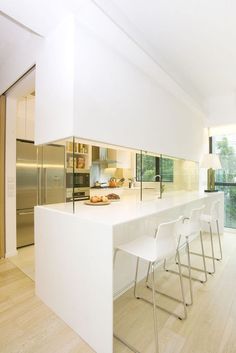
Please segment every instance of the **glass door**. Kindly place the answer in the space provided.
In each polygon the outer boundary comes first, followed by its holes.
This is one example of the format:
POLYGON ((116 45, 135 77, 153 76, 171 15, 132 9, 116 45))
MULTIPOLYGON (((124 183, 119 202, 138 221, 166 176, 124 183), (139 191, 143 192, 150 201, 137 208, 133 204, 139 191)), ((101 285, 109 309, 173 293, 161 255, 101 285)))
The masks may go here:
POLYGON ((212 152, 219 154, 222 166, 222 170, 217 170, 215 174, 215 184, 217 189, 224 192, 225 206, 225 227, 230 228, 236 229, 236 133, 231 135, 226 135, 216 136, 212 137, 212 152))

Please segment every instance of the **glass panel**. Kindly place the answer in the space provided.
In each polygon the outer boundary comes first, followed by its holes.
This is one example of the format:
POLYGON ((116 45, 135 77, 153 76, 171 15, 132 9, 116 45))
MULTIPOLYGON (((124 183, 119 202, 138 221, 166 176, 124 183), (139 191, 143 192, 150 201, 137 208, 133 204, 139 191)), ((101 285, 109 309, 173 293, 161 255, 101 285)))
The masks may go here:
POLYGON ((213 137, 213 153, 215 153, 219 154, 222 166, 222 169, 216 171, 216 182, 220 182, 235 183, 236 181, 236 152, 235 148, 236 144, 236 135, 230 135, 228 136, 217 136, 213 137))
POLYGON ((91 141, 80 140, 75 137, 71 137, 66 139, 54 142, 40 147, 39 159, 38 164, 41 176, 40 182, 41 188, 40 190, 41 204, 45 204, 62 203, 67 210, 71 208, 74 212, 76 205, 81 205, 78 201, 84 202, 96 195, 98 200, 103 198, 100 196, 107 196, 111 201, 128 199, 133 201, 158 199, 163 193, 164 197, 168 192, 183 191, 192 191, 198 189, 198 164, 193 162, 162 155, 151 152, 138 151, 91 141), (70 203, 68 206, 64 203, 70 203))
POLYGON ((149 152, 144 152, 136 154, 136 174, 137 180, 140 184, 142 189, 141 198, 143 200, 156 199, 165 196, 166 192, 185 191, 194 191, 198 190, 199 182, 199 168, 198 163, 191 161, 175 158, 168 156, 156 154, 149 152))
POLYGON ((229 228, 236 228, 236 171, 236 137, 236 134, 215 136, 212 139, 212 147, 213 153, 218 153, 220 157, 222 168, 221 170, 217 170, 215 174, 216 186, 217 189, 224 192, 225 204, 225 226, 229 228))
POLYGON ((49 204, 64 203, 66 199, 66 190, 65 188, 66 184, 65 161, 65 141, 61 140, 53 143, 37 146, 38 166, 38 192, 39 204, 49 204))
POLYGON ((236 186, 231 186, 217 185, 217 189, 224 192, 224 203, 225 201, 224 207, 225 227, 230 228, 236 228, 236 186))
POLYGON ((141 153, 136 154, 136 175, 137 181, 141 181, 141 176, 143 182, 150 182, 155 181, 156 169, 156 157, 152 155, 147 154, 146 155, 144 151, 141 156, 141 153), (142 166, 141 163, 141 157, 142 159, 142 166), (142 171, 142 176, 141 174, 142 171))
POLYGON ((170 158, 164 158, 164 156, 161 160, 161 170, 162 178, 163 182, 173 182, 174 180, 174 160, 170 158))

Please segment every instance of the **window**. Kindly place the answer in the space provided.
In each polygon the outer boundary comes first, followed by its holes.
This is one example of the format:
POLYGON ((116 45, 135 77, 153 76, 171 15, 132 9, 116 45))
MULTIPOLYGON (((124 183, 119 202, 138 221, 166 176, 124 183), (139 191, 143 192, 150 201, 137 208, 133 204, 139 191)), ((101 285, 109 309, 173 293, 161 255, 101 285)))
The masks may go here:
POLYGON ((210 139, 210 151, 219 154, 220 159, 221 161, 222 169, 216 170, 215 177, 215 181, 216 189, 224 192, 224 196, 225 206, 224 210, 225 216, 224 218, 225 222, 225 226, 229 228, 236 228, 236 137, 235 133, 230 135, 226 135, 216 136, 210 139))
MULTIPOLYGON (((155 178, 156 175, 162 175, 162 181, 165 182, 173 182, 174 176, 173 178, 174 162, 172 159, 168 158, 162 158, 146 154, 142 154, 142 181, 145 182, 150 182, 159 181, 158 177, 155 178)), ((136 154, 136 179, 137 181, 141 181, 141 154, 136 154)))
POLYGON ((174 162, 172 159, 166 158, 162 158, 162 177, 163 181, 168 182, 173 182, 173 178, 174 162))

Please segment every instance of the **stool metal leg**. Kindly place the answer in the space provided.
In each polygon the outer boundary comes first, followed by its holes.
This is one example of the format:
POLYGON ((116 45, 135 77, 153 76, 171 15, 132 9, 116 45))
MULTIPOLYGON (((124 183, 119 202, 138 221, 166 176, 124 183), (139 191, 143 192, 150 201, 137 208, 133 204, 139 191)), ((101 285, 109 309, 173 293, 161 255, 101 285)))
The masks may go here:
POLYGON ((153 310, 154 326, 155 344, 155 353, 159 353, 158 333, 157 324, 157 315, 156 311, 155 294, 155 282, 154 267, 154 263, 151 264, 152 270, 152 288, 153 306, 153 310))
POLYGON ((137 257, 136 268, 135 274, 134 289, 134 295, 138 300, 139 298, 136 293, 137 283, 138 272, 139 266, 139 257, 137 257))
MULTIPOLYGON (((206 266, 205 255, 204 251, 202 235, 202 231, 200 231, 200 238, 202 254, 197 254, 200 255, 203 259, 203 267, 205 268, 201 269, 196 267, 191 266, 191 269, 194 270, 201 272, 203 272, 205 275, 205 280, 202 280, 191 276, 191 279, 195 281, 200 281, 198 282, 205 283, 207 280, 207 273, 206 266)), ((177 272, 172 270, 166 269, 166 271, 173 273, 178 274, 177 272)), ((188 268, 189 266, 189 264, 188 265, 182 264, 182 266, 188 268)), ((190 277, 186 275, 182 275, 183 277, 188 278, 190 277)), ((189 251, 189 254, 196 254, 194 253, 189 251)), ((178 265, 178 261, 176 261, 177 266, 178 265)), ((189 261, 187 262, 189 263, 189 261)), ((188 249, 187 250, 188 252, 188 249)))
POLYGON ((187 315, 186 305, 184 289, 183 284, 182 270, 181 266, 179 250, 177 250, 178 265, 179 271, 180 284, 182 297, 184 310, 184 314, 183 319, 186 319, 187 315))
POLYGON ((212 259, 213 269, 212 274, 216 273, 215 272, 215 259, 214 252, 213 237, 211 224, 209 221, 210 236, 211 245, 212 255, 212 259))
MULTIPOLYGON (((147 285, 149 278, 149 276, 151 264, 149 261, 148 268, 146 278, 146 279, 145 283, 146 281, 146 285, 147 285)), ((165 262, 164 261, 164 263, 165 263, 165 262)))
POLYGON ((200 236, 201 246, 202 254, 203 262, 205 277, 205 281, 203 281, 204 284, 207 280, 207 273, 206 264, 205 255, 203 243, 202 231, 200 231, 200 236))
MULTIPOLYGON (((191 304, 186 304, 184 291, 183 288, 183 277, 182 272, 181 263, 179 260, 179 272, 175 271, 170 271, 165 267, 166 259, 164 261, 164 270, 168 272, 173 272, 174 274, 178 274, 180 278, 180 284, 181 290, 182 300, 179 299, 162 292, 156 289, 155 290, 156 293, 166 297, 176 302, 181 303, 184 307, 184 315, 182 316, 178 315, 173 312, 171 312, 168 310, 158 305, 156 305, 156 307, 176 317, 180 320, 182 320, 186 319, 187 315, 186 306, 191 304)), ((152 290, 153 290, 152 286, 149 285, 148 281, 146 281, 146 285, 147 289, 152 290)), ((150 271, 150 266, 151 264, 149 263, 148 271, 147 275, 147 279, 148 279, 150 271)), ((176 258, 180 260, 180 257, 178 250, 176 253, 176 258)), ((147 302, 147 300, 139 297, 139 299, 141 299, 147 302)))
POLYGON ((192 305, 193 303, 193 295, 192 282, 191 265, 190 253, 189 244, 188 240, 187 239, 187 243, 186 246, 187 250, 188 266, 189 278, 189 282, 190 298, 190 304, 188 305, 192 305))
MULTIPOLYGON (((206 264, 204 248, 203 242, 202 231, 199 232, 199 233, 201 248, 202 253, 199 255, 202 257, 203 261, 203 269, 202 269, 195 267, 191 266, 191 269, 194 270, 201 272, 203 272, 205 275, 205 280, 200 280, 193 277, 192 276, 192 280, 194 280, 198 281, 202 283, 205 283, 207 280, 207 273, 206 264)), ((192 253, 194 252, 189 251, 189 254, 194 254, 196 253, 192 253)), ((182 265, 182 266, 187 267, 186 265, 182 265)))
MULTIPOLYGON (((219 223, 217 218, 216 222, 217 232, 219 245, 220 255, 221 256, 217 257, 214 255, 214 260, 215 260, 219 261, 222 260, 223 256, 221 240, 219 229, 219 223)), ((202 254, 196 252, 192 252, 190 253, 198 256, 202 256, 202 254)), ((213 261, 213 254, 212 256, 206 255, 205 254, 205 258, 210 259, 212 259, 213 261)), ((213 274, 215 272, 213 267, 213 272, 208 272, 209 274, 213 274)), ((211 231, 211 226, 211 225, 209 222, 209 227, 211 231)), ((210 233, 210 237, 212 237, 211 234, 211 232, 210 233)), ((214 268, 214 263, 213 266, 214 268)), ((214 249, 213 252, 214 253, 214 249)))
MULTIPOLYGON (((135 353, 141 353, 136 348, 131 345, 124 339, 120 337, 114 333, 113 332, 113 337, 119 341, 127 347, 132 351, 135 353)), ((139 258, 137 258, 136 272, 135 277, 135 292, 136 290, 137 276, 138 270, 139 258)), ((115 266, 116 256, 119 249, 115 249, 113 256, 113 266, 115 266)), ((113 268, 114 270, 114 267, 113 268)))
POLYGON ((220 252, 220 256, 219 260, 222 260, 223 256, 222 247, 221 243, 221 239, 219 229, 219 223, 217 218, 216 223, 218 236, 219 244, 220 252))

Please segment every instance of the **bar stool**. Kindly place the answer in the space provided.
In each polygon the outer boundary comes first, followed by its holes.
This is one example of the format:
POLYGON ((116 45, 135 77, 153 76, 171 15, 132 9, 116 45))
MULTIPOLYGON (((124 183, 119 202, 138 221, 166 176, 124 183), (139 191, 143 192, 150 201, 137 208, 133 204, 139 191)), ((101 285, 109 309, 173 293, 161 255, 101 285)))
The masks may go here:
MULTIPOLYGON (((214 274, 215 272, 215 260, 219 261, 223 259, 222 252, 222 248, 219 230, 219 211, 220 201, 218 200, 212 203, 209 214, 201 214, 200 221, 203 222, 208 223, 209 227, 209 231, 211 244, 211 250, 212 256, 206 255, 203 256, 206 258, 212 259, 212 263, 213 269, 212 271, 208 271, 209 274, 214 274), (220 257, 215 257, 214 247, 213 240, 212 224, 213 224, 216 223, 217 232, 219 245, 220 255, 220 257)), ((192 254, 203 257, 202 256, 202 254, 197 252, 189 252, 192 254)))
MULTIPOLYGON (((177 256, 179 261, 179 254, 177 247, 177 224, 182 221, 182 216, 178 219, 170 222, 160 224, 154 237, 144 236, 138 238, 130 242, 121 245, 116 248, 114 254, 114 266, 115 264, 116 256, 118 251, 122 251, 134 256, 137 257, 134 285, 134 296, 153 306, 154 327, 155 339, 155 353, 159 353, 157 322, 157 316, 156 309, 157 307, 155 297, 155 276, 154 271, 156 266, 163 262, 165 258, 174 257, 177 250, 177 256), (152 275, 152 301, 137 295, 137 281, 140 258, 150 263, 152 275)), ((180 261, 179 262, 179 269, 180 285, 182 297, 182 302, 184 309, 184 319, 186 316, 186 306, 183 285, 181 266, 180 261)), ((115 339, 116 338, 134 352, 139 352, 125 340, 114 334, 115 339)))
MULTIPOLYGON (((205 283, 207 280, 207 273, 203 241, 201 226, 201 216, 202 212, 206 205, 201 206, 201 207, 191 210, 190 217, 183 218, 182 224, 179 224, 178 233, 179 233, 178 246, 178 250, 186 248, 188 263, 188 265, 182 264, 180 265, 188 268, 188 275, 181 275, 189 279, 190 302, 188 305, 193 305, 193 297, 192 280, 198 281, 201 283, 205 283), (190 254, 193 252, 190 252, 190 243, 198 237, 200 237, 201 249, 201 254, 203 261, 203 269, 196 267, 191 266, 191 261, 190 254), (204 279, 200 279, 192 276, 191 270, 199 271, 204 273, 204 279)), ((164 262, 164 267, 166 271, 171 273, 178 274, 178 272, 171 270, 166 267, 164 262)), ((176 265, 179 261, 176 255, 176 265)))
MULTIPOLYGON (((215 273, 215 260, 219 261, 222 260, 223 256, 221 240, 219 229, 219 216, 220 200, 217 200, 212 203, 210 211, 210 214, 202 214, 201 217, 201 221, 207 223, 208 223, 211 243, 211 250, 212 254, 211 256, 205 255, 206 258, 212 259, 213 271, 210 273, 215 273), (212 225, 215 223, 216 224, 218 239, 220 253, 220 257, 215 257, 213 239, 212 225)), ((198 255, 200 254, 196 253, 194 254, 198 255)))

